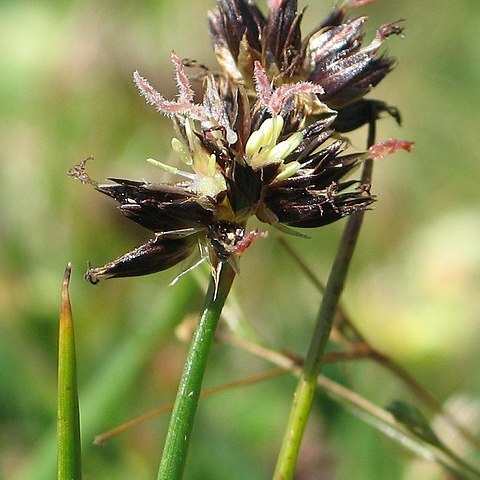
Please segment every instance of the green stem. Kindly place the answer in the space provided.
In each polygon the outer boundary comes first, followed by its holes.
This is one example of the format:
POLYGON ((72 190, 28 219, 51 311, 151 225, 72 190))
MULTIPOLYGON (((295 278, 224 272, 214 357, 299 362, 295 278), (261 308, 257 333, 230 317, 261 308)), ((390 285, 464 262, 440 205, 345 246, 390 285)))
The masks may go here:
MULTIPOLYGON (((323 366, 325 350, 333 325, 336 310, 345 281, 364 217, 364 212, 360 212, 353 215, 348 219, 325 289, 324 295, 317 318, 315 327, 302 371, 295 390, 293 402, 273 476, 273 480, 291 480, 293 477, 303 436, 311 409, 316 389, 317 378, 323 366)), ((372 160, 366 160, 362 174, 362 184, 370 184, 372 171, 372 160)), ((375 121, 371 120, 367 142, 369 147, 374 144, 375 132, 375 121)))
POLYGON ((223 263, 216 288, 212 277, 207 293, 203 310, 200 316, 194 335, 192 339, 177 393, 168 430, 157 479, 162 480, 178 480, 182 478, 189 444, 203 379, 211 346, 215 335, 216 328, 220 315, 234 278, 235 273, 227 263, 223 263))

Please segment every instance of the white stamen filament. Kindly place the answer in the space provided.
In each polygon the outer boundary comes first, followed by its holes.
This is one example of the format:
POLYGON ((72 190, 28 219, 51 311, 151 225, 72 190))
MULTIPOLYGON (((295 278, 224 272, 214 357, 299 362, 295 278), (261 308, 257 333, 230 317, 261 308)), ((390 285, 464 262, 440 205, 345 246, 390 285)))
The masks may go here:
POLYGON ((152 158, 148 158, 146 161, 159 168, 163 170, 173 174, 182 176, 190 179, 193 180, 195 179, 195 174, 183 171, 159 161, 152 158))

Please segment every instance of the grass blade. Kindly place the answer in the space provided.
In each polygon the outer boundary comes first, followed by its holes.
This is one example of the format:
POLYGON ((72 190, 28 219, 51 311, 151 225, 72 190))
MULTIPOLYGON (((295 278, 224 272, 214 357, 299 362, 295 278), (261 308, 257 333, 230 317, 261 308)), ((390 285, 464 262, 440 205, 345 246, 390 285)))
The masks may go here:
POLYGON ((81 451, 80 428, 78 393, 77 384, 75 343, 72 313, 69 292, 69 284, 72 265, 68 264, 65 273, 62 287, 61 306, 59 325, 58 362, 57 437, 58 444, 57 459, 57 479, 62 480, 81 480, 81 451))

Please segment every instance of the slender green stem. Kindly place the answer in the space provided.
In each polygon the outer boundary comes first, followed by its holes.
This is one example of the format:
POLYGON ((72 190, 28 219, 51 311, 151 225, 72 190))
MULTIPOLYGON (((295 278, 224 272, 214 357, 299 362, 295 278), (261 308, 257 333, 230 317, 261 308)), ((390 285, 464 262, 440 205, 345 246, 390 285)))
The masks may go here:
MULTIPOLYGON (((413 429, 407 427, 404 422, 400 422, 391 412, 379 407, 357 393, 319 374, 316 385, 330 398, 345 408, 362 421, 371 426, 399 445, 426 460, 436 463, 455 475, 454 478, 465 480, 473 480, 473 478, 480 478, 480 472, 472 466, 441 445, 437 445, 428 442, 413 429)), ((301 366, 304 362, 299 359, 293 362, 291 353, 270 350, 261 345, 253 344, 247 340, 223 335, 223 340, 229 344, 277 366, 291 373, 298 378, 301 374, 301 366)), ((325 363, 330 360, 336 360, 331 353, 325 356, 325 363)))
POLYGON ((317 377, 323 365, 323 359, 325 350, 332 327, 337 304, 342 290, 363 217, 362 213, 356 213, 348 222, 330 275, 327 283, 324 297, 322 302, 302 373, 297 384, 291 411, 274 474, 274 480, 289 480, 293 477, 294 472, 303 435, 311 408, 317 384, 317 377))
MULTIPOLYGON (((325 350, 332 328, 336 310, 345 281, 364 217, 364 212, 360 212, 351 216, 348 220, 326 285, 324 295, 317 318, 315 327, 302 371, 297 384, 290 413, 276 465, 273 480, 289 480, 293 478, 301 443, 311 409, 317 384, 317 378, 323 366, 325 350)), ((370 184, 372 171, 372 160, 367 160, 364 165, 362 176, 362 184, 370 184)), ((373 119, 370 123, 367 143, 369 147, 374 144, 375 132, 375 122, 373 119)), ((371 118, 377 118, 373 114, 371 118)))
POLYGON ((158 474, 158 480, 178 480, 182 478, 195 415, 197 407, 204 375, 210 350, 220 315, 234 278, 235 273, 227 263, 223 263, 216 288, 212 278, 207 292, 204 307, 199 319, 190 347, 184 367, 173 409, 158 474))
MULTIPOLYGON (((354 346, 355 358, 361 358, 355 350, 359 347, 363 350, 363 358, 369 358, 376 362, 399 378, 416 397, 434 412, 439 414, 474 448, 480 451, 480 441, 463 425, 457 420, 455 416, 443 408, 442 404, 435 399, 424 386, 419 383, 413 376, 394 360, 384 353, 372 346, 355 325, 353 321, 339 303, 337 310, 335 321, 335 325, 340 333, 348 343, 354 346)), ((278 240, 295 261, 300 268, 311 281, 318 290, 323 294, 325 290, 325 286, 302 257, 298 254, 284 237, 279 236, 278 240)))

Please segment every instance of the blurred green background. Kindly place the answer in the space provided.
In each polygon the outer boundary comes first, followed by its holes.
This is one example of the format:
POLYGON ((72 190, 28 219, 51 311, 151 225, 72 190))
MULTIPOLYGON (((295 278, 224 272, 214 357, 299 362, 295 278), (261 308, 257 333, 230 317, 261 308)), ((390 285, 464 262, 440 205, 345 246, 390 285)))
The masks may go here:
MULTIPOLYGON (((186 348, 173 334, 173 325, 201 305, 201 290, 186 276, 173 288, 166 287, 179 269, 143 278, 106 281, 94 287, 82 281, 88 260, 98 266, 146 240, 149 234, 120 216, 113 202, 66 176, 67 169, 92 153, 95 157, 88 170, 96 180, 111 176, 159 181, 161 173, 144 161, 147 157, 170 160, 171 122, 143 103, 130 78, 136 68, 170 99, 176 94, 169 54, 173 48, 181 57, 195 59, 215 68, 206 25, 206 13, 215 1, 130 1, 3 1, 0 5, 0 197, 2 212, 0 219, 0 477, 20 480, 53 478, 55 461, 56 341, 61 279, 67 261, 74 263, 71 290, 77 334, 81 412, 84 423, 84 478, 148 479, 155 478, 168 416, 151 421, 98 448, 91 445, 92 436, 173 399, 186 348)), ((372 36, 377 26, 393 19, 407 18, 405 37, 388 40, 388 52, 400 59, 398 67, 372 95, 399 107, 405 120, 401 129, 389 118, 379 124, 378 139, 398 138, 416 141, 415 150, 377 162, 373 190, 380 198, 366 218, 343 301, 367 339, 408 368, 440 401, 452 406, 474 431, 480 426, 480 328, 480 214, 479 209, 480 1, 439 2, 435 0, 379 1, 360 11, 368 13, 367 38, 372 36)), ((296 384, 292 378, 280 378, 220 395, 201 403, 185 479, 269 479, 296 384)), ((242 273, 234 285, 238 310, 272 345, 304 354, 321 297, 272 236, 252 246, 242 259, 242 273)), ((332 403, 319 396, 300 462, 298 479, 446 479, 436 468, 414 458, 332 403)), ((401 383, 367 361, 329 369, 328 373, 382 406, 396 398, 413 400, 401 383)), ((266 369, 268 365, 230 347, 217 344, 212 354, 206 387, 266 369)), ((342 228, 340 223, 311 232, 311 240, 289 238, 321 278, 326 278, 342 228)), ((302 28, 305 34, 329 12, 333 1, 310 1, 302 28)), ((364 148, 365 130, 350 136, 356 148, 364 148)), ((460 453, 467 453, 453 436, 447 436, 460 453)))

